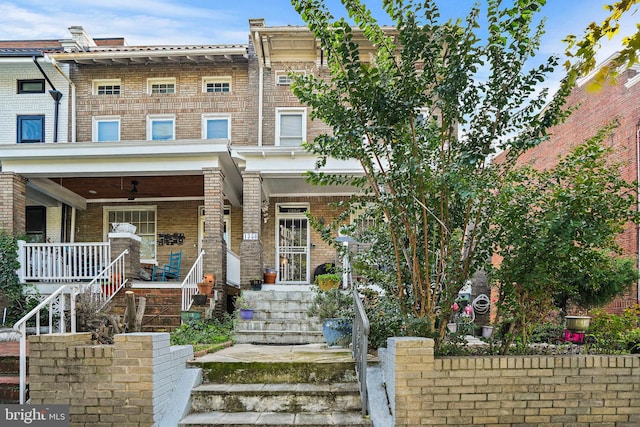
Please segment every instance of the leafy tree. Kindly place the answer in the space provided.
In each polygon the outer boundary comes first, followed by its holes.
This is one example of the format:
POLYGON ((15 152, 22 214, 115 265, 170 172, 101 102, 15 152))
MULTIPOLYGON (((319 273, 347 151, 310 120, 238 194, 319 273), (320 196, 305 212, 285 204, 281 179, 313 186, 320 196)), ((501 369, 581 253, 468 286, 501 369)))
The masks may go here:
MULTIPOLYGON (((570 58, 564 65, 569 73, 569 79, 575 81, 575 79, 586 75, 596 67, 596 54, 600 46, 600 41, 605 38, 610 39, 618 33, 620 28, 619 21, 625 14, 630 14, 634 6, 640 4, 640 0, 620 0, 612 4, 604 6, 610 13, 601 24, 593 22, 588 25, 582 38, 569 34, 564 41, 567 43, 566 55, 570 58)), ((638 31, 630 36, 624 38, 622 42, 622 48, 617 56, 606 66, 600 69, 594 80, 596 86, 601 85, 607 78, 615 77, 619 69, 629 67, 637 62, 638 51, 640 51, 640 24, 636 24, 638 31)))
MULTIPOLYGON (((552 57, 529 69, 526 62, 537 53, 544 24, 536 24, 535 16, 546 0, 519 1, 507 7, 500 0, 488 0, 486 4, 487 38, 482 41, 477 34, 480 23, 480 7, 473 7, 465 20, 441 22, 435 1, 389 0, 382 3, 395 24, 393 32, 381 28, 360 0, 342 0, 344 7, 359 29, 353 29, 344 18, 335 20, 320 0, 291 0, 293 4, 317 39, 327 58, 329 76, 294 76, 293 91, 301 101, 312 108, 311 116, 328 124, 333 132, 319 136, 305 147, 319 157, 318 171, 309 173, 310 181, 317 184, 349 184, 359 189, 359 195, 345 205, 345 216, 373 201, 371 213, 382 218, 376 243, 384 241, 388 250, 384 268, 369 271, 398 303, 404 317, 424 319, 419 330, 437 330, 437 346, 444 334, 451 305, 461 288, 474 272, 483 267, 488 259, 490 246, 487 239, 494 200, 493 189, 498 178, 496 168, 487 167, 488 161, 498 148, 509 149, 512 157, 544 139, 546 129, 562 118, 561 107, 568 88, 564 86, 555 101, 547 105, 547 90, 539 86, 557 64, 557 58, 552 57), (358 160, 363 170, 363 176, 338 176, 321 172, 327 157, 358 160), (371 56, 362 56, 358 40, 362 36, 373 49, 371 56)), ((329 230, 338 224, 327 224, 324 236, 330 238, 329 230)))
POLYGON ((636 200, 636 187, 619 178, 618 164, 606 161, 612 150, 603 146, 602 141, 611 133, 611 125, 582 145, 578 146, 555 167, 547 171, 539 171, 526 167, 512 170, 505 178, 499 192, 492 231, 495 253, 502 257, 499 267, 493 271, 493 277, 499 285, 499 316, 508 323, 509 329, 502 350, 506 352, 512 339, 517 337, 525 344, 530 330, 545 317, 551 308, 566 310, 569 305, 585 309, 604 305, 629 287, 638 277, 633 260, 617 257, 621 251, 615 239, 629 221, 639 219, 635 206, 636 200))
POLYGON ((18 276, 16 272, 19 267, 18 256, 18 243, 16 238, 4 231, 0 230, 0 319, 5 315, 4 310, 6 308, 6 317, 5 321, 6 325, 11 326, 31 310, 38 302, 37 298, 26 299, 25 295, 29 293, 37 296, 37 291, 32 287, 26 292, 29 286, 20 283, 18 276))

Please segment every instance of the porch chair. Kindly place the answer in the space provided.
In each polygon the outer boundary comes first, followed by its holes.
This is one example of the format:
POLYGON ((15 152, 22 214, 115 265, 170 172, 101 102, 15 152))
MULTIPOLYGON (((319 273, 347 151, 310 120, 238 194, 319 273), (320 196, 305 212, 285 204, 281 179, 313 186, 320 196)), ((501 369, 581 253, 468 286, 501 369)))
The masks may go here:
POLYGON ((178 252, 171 252, 170 254, 168 263, 163 265, 162 267, 154 266, 152 272, 152 281, 155 281, 161 278, 161 281, 173 280, 178 281, 179 279, 180 270, 181 266, 182 250, 178 252))

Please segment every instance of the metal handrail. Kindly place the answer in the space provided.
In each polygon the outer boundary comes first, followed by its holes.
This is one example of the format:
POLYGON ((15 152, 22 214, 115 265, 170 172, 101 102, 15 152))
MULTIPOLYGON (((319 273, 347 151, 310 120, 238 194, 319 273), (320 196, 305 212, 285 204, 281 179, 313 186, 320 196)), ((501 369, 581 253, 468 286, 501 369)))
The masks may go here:
POLYGON ((368 339, 370 328, 370 324, 356 286, 351 282, 354 305, 354 313, 355 313, 352 330, 352 355, 354 359, 356 368, 356 372, 359 384, 362 408, 362 415, 366 416, 368 412, 367 379, 367 361, 368 339))
POLYGON ((192 299, 193 295, 197 294, 197 284, 199 280, 202 280, 203 276, 203 258, 205 254, 205 250, 202 250, 188 273, 183 281, 181 286, 182 300, 182 304, 181 306, 183 311, 188 311, 192 304, 192 299))
POLYGON ((70 308, 69 313, 70 333, 76 333, 76 299, 79 294, 85 292, 91 292, 91 301, 101 303, 100 309, 126 284, 124 264, 124 256, 129 253, 128 249, 124 251, 89 283, 85 285, 73 284, 60 287, 14 324, 13 328, 20 333, 19 388, 20 395, 19 403, 24 405, 26 396, 27 356, 26 344, 27 340, 26 326, 28 321, 35 317, 35 335, 41 335, 41 324, 40 313, 44 308, 48 308, 49 318, 48 334, 54 333, 54 320, 57 315, 59 333, 67 333, 67 323, 65 315, 66 307, 66 295, 70 293, 70 308), (58 302, 57 309, 54 309, 54 302, 58 302))
POLYGON ((20 333, 20 342, 19 347, 20 351, 19 370, 19 393, 20 391, 19 403, 24 405, 26 396, 26 358, 27 354, 26 347, 27 336, 26 329, 26 322, 36 316, 36 322, 35 329, 36 335, 40 335, 40 312, 43 308, 48 307, 49 315, 49 334, 53 333, 53 328, 54 312, 59 316, 58 323, 58 329, 60 333, 66 332, 65 310, 66 296, 66 291, 70 291, 71 295, 70 320, 71 318, 71 332, 75 333, 76 324, 75 319, 75 297, 77 294, 77 289, 75 285, 66 285, 61 287, 46 298, 26 315, 14 324, 14 329, 20 333), (58 309, 54 310, 53 304, 58 299, 58 309))

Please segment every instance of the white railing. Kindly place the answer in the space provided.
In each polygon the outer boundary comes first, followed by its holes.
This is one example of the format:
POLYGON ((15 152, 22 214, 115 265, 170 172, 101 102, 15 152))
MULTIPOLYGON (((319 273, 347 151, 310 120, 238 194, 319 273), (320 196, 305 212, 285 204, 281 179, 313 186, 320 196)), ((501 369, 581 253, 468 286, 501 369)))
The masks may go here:
POLYGON ((227 272, 226 283, 232 285, 236 287, 240 287, 240 257, 233 252, 228 250, 227 253, 227 272))
POLYGON ((14 328, 20 333, 19 388, 20 396, 19 403, 24 405, 26 396, 27 356, 27 322, 35 317, 35 334, 39 336, 42 330, 41 319, 41 311, 46 308, 48 309, 48 316, 49 324, 47 333, 51 334, 55 331, 62 333, 67 332, 66 303, 67 294, 71 294, 70 301, 69 324, 71 333, 76 333, 75 302, 78 291, 76 285, 66 285, 59 288, 45 299, 25 316, 14 324, 14 328))
POLYGON ((20 267, 18 275, 21 282, 32 281, 63 282, 69 282, 87 280, 91 280, 110 262, 111 256, 110 242, 76 243, 27 243, 19 240, 19 257, 20 267))
POLYGON ((92 302, 98 303, 101 309, 126 283, 124 258, 129 251, 125 250, 88 284, 63 285, 56 290, 21 319, 14 324, 14 329, 20 333, 19 388, 20 394, 19 403, 24 405, 26 396, 27 356, 27 322, 34 320, 34 334, 39 336, 44 329, 41 320, 41 310, 48 309, 48 326, 45 333, 51 334, 55 332, 63 333, 67 332, 76 333, 76 301, 78 294, 87 292, 92 302), (69 308, 67 317, 67 297, 69 297, 69 308))
POLYGON ((182 295, 182 311, 187 311, 191 308, 193 294, 194 295, 198 293, 197 283, 203 280, 203 258, 206 251, 202 250, 189 272, 186 276, 181 285, 182 295))
POLYGON ((126 285, 128 280, 125 274, 125 257, 130 251, 126 249, 115 259, 90 282, 85 284, 80 284, 80 293, 89 295, 92 303, 97 305, 100 310, 126 285))

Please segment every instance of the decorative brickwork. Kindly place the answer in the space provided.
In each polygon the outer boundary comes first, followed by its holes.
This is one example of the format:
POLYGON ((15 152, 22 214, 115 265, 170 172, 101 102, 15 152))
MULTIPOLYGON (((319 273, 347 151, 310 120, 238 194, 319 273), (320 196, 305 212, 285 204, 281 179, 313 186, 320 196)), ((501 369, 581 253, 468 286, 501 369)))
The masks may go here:
POLYGON ((632 426, 640 425, 640 355, 615 356, 611 355, 455 357, 434 358, 433 340, 422 338, 390 338, 383 359, 383 366, 388 391, 393 403, 396 426, 415 426, 419 425, 456 426, 488 425, 497 426, 528 425, 599 425, 632 426))
POLYGON ((147 427, 159 423, 170 399, 174 385, 193 353, 191 346, 170 346, 168 333, 141 333, 116 335, 114 346, 91 345, 91 333, 74 334, 54 334, 29 337, 29 376, 31 404, 61 404, 70 405, 70 426, 108 426, 119 425, 147 427))

